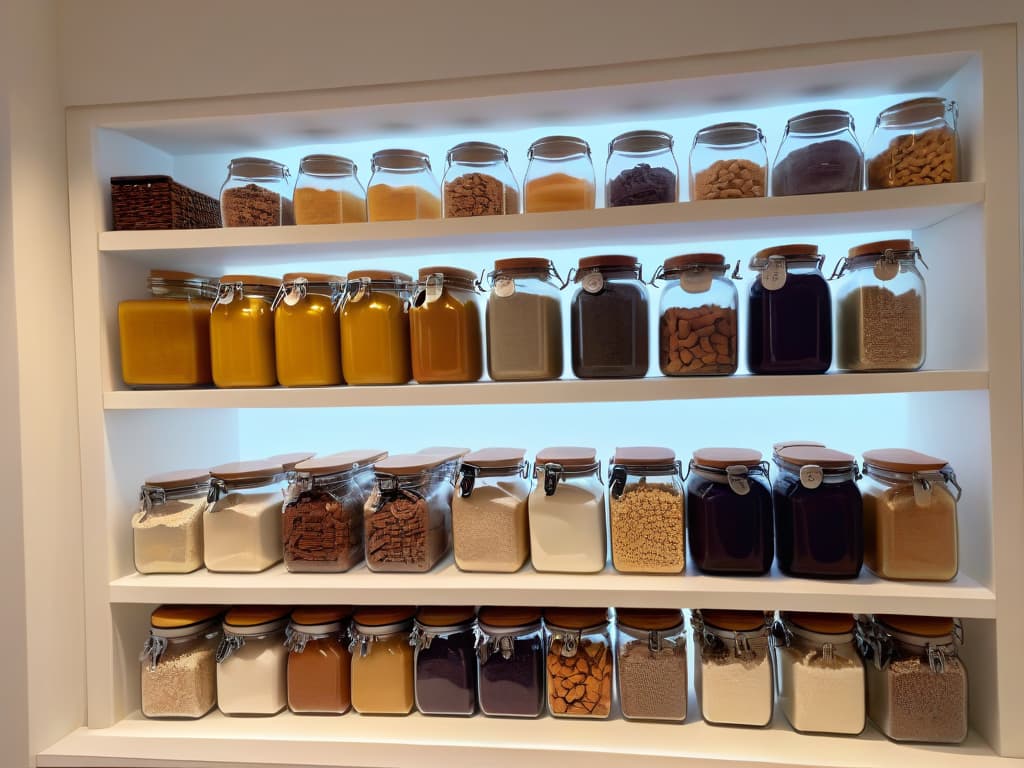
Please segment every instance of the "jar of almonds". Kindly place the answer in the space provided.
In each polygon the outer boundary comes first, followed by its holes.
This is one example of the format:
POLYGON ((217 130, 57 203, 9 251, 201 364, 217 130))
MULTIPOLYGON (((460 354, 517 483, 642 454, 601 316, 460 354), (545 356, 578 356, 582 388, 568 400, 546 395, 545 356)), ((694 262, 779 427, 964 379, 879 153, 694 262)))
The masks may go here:
POLYGON ((557 717, 608 718, 611 710, 613 667, 608 611, 601 608, 552 608, 545 611, 546 633, 546 661, 548 708, 551 715, 557 717))
POLYGON ((959 159, 957 125, 958 109, 955 101, 938 97, 928 97, 901 102, 881 112, 877 118, 874 131, 867 147, 866 189, 877 189, 954 182, 959 181, 959 159))
POLYGON ((755 124, 744 122, 729 122, 708 126, 697 132, 689 157, 689 183, 691 200, 702 200, 760 197, 766 196, 767 156, 764 135, 755 124))

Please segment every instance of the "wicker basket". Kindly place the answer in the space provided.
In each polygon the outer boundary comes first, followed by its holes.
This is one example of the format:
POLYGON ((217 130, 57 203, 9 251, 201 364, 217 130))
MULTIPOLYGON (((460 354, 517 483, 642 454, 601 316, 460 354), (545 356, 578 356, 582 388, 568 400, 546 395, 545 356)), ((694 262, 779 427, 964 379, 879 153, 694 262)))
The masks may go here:
POLYGON ((207 228, 221 227, 221 215, 219 201, 176 182, 169 176, 159 175, 112 177, 110 181, 114 230, 153 230, 207 228))

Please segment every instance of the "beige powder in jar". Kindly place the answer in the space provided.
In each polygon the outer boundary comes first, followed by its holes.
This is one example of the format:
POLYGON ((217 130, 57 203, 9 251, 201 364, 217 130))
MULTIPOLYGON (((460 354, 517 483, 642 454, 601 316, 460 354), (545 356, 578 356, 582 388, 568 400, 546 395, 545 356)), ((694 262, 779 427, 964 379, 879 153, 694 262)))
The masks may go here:
POLYGON ((529 555, 529 544, 527 512, 528 487, 524 479, 517 477, 512 479, 504 479, 492 484, 479 484, 467 498, 457 493, 452 503, 453 522, 454 554, 457 566, 465 571, 513 572, 519 570, 529 555))
POLYGON ((139 511, 131 518, 134 535, 134 557, 136 568, 140 573, 188 573, 196 570, 203 565, 203 525, 202 514, 207 502, 204 497, 192 500, 169 501, 148 512, 139 511))
POLYGON ((685 567, 684 503, 682 494, 672 484, 641 481, 626 485, 619 497, 610 494, 610 519, 613 564, 616 570, 625 572, 678 573, 685 567))
POLYGON ((280 492, 252 493, 231 492, 218 500, 204 515, 204 556, 206 567, 211 571, 234 572, 259 572, 281 561, 283 554, 281 535, 281 513, 283 500, 280 492))
POLYGON ((141 697, 143 714, 147 717, 198 718, 210 711, 216 703, 216 664, 215 657, 216 643, 192 642, 186 643, 179 653, 172 641, 154 669, 147 660, 143 661, 141 669, 141 697))
POLYGON ((865 723, 865 679, 863 663, 859 660, 836 655, 829 661, 823 660, 818 649, 808 650, 790 646, 778 649, 782 689, 778 700, 790 724, 798 731, 855 735, 862 731, 865 723))

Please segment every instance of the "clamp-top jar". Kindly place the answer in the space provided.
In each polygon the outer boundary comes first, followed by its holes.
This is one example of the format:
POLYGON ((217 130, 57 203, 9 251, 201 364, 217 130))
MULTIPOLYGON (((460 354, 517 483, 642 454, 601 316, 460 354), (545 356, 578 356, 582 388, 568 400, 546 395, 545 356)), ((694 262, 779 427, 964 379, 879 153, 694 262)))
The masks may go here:
POLYGON ((771 180, 771 195, 779 196, 860 191, 863 185, 864 163, 863 153, 856 139, 854 121, 851 114, 841 110, 826 109, 803 113, 789 119, 772 169, 771 180))
POLYGON ((881 112, 877 118, 874 131, 867 147, 866 185, 868 189, 877 189, 918 185, 955 182, 960 180, 958 135, 957 130, 958 107, 955 101, 937 97, 925 97, 898 103, 881 112))
POLYGON ((477 381, 483 374, 483 332, 477 275, 467 270, 447 266, 421 267, 409 314, 413 377, 420 383, 465 382, 477 381))
POLYGON ((553 608, 545 610, 547 688, 548 712, 555 717, 608 718, 611 710, 613 667, 613 654, 610 638, 610 628, 607 610, 600 608, 553 608))
POLYGON ((533 142, 528 153, 529 162, 524 180, 524 211, 528 213, 593 209, 595 205, 595 175, 588 143, 580 138, 565 136, 548 136, 533 142))
POLYGON ((230 609, 224 617, 223 628, 224 636, 217 650, 217 680, 218 708, 226 715, 273 715, 287 707, 287 675, 288 653, 285 643, 289 609, 281 606, 244 606, 230 609))
POLYGON ((690 200, 702 200, 762 197, 767 196, 767 153, 763 134, 755 124, 743 122, 728 122, 707 126, 696 133, 689 157, 690 200))
POLYGON ((433 174, 428 155, 414 150, 404 149, 386 149, 374 153, 371 163, 372 173, 367 191, 367 208, 368 220, 372 222, 429 219, 441 219, 440 188, 433 174))
POLYGON ((357 176, 357 166, 351 159, 332 155, 320 154, 302 157, 293 195, 295 223, 299 225, 310 224, 331 224, 367 221, 365 191, 357 176))
POLYGON ((294 609, 286 634, 286 646, 289 651, 287 665, 287 683, 288 705, 292 712, 315 714, 342 714, 351 707, 351 655, 349 651, 348 627, 352 609, 347 607, 337 608, 310 607, 294 609))
POLYGON ((336 298, 344 289, 345 278, 341 276, 313 273, 289 273, 284 276, 272 306, 274 318, 274 339, 277 381, 283 386, 289 387, 338 385, 342 383, 342 372, 339 325, 334 310, 336 298))
POLYGON ((773 667, 770 657, 770 628, 767 614, 756 611, 694 610, 691 616, 698 656, 695 666, 695 687, 703 719, 710 724, 764 727, 772 721, 774 700, 773 667))
POLYGON ((220 638, 220 608, 203 606, 161 606, 152 612, 149 633, 140 656, 141 668, 141 709, 144 716, 151 718, 170 718, 197 719, 211 711, 217 702, 216 675, 216 652, 220 638))
POLYGON ((261 572, 282 560, 282 550, 280 513, 285 476, 282 464, 264 461, 253 461, 221 465, 210 470, 211 479, 207 505, 204 514, 204 561, 208 570, 216 572, 261 572))
POLYGON ((447 165, 442 182, 444 213, 445 218, 516 214, 520 213, 519 188, 508 161, 507 149, 487 142, 471 141, 453 146, 447 153, 447 165))
POLYGON ((610 142, 606 167, 605 183, 606 207, 614 207, 661 203, 675 203, 679 198, 678 167, 673 150, 673 138, 667 133, 651 130, 636 130, 619 135, 610 142))
POLYGON ((487 716, 535 718, 541 715, 545 706, 545 648, 540 610, 535 608, 511 607, 485 607, 480 609, 478 620, 479 633, 477 646, 478 664, 478 698, 481 711, 487 716))
POLYGON ((241 387, 270 387, 277 384, 275 341, 275 327, 272 306, 280 287, 280 279, 251 275, 228 275, 221 278, 216 302, 211 306, 210 333, 210 344, 213 380, 216 386, 224 388, 241 387))
POLYGON ((469 716, 476 711, 476 615, 473 607, 421 607, 417 613, 410 641, 414 648, 414 686, 416 707, 422 714, 469 716))
POLYGON ((661 610, 620 608, 616 610, 617 622, 616 656, 619 699, 623 716, 629 719, 682 721, 686 718, 688 692, 687 673, 686 628, 681 610, 661 610))
POLYGON ((228 167, 228 176, 221 188, 220 201, 223 225, 229 227, 274 226, 293 223, 288 167, 281 163, 263 158, 244 157, 231 160, 228 167))
POLYGON ((405 384, 412 377, 408 303, 413 283, 412 277, 403 273, 375 270, 357 270, 349 274, 338 314, 340 318, 342 367, 345 381, 350 385, 405 384))
POLYGON ((210 477, 208 470, 185 470, 148 477, 140 489, 138 510, 132 517, 135 568, 140 573, 189 573, 203 566, 203 513, 206 508, 210 477))
POLYGON ((408 607, 364 607, 355 610, 350 631, 351 640, 349 650, 352 655, 351 683, 352 687, 352 706, 359 714, 408 714, 414 705, 413 647, 409 644, 415 610, 408 607))

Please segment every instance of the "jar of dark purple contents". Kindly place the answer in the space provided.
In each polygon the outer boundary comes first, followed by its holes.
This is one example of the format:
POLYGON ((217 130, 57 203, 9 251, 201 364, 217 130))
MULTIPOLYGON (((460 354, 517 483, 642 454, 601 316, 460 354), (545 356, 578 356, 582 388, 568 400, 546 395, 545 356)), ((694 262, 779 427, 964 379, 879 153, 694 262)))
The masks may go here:
POLYGON ((540 609, 513 607, 483 607, 479 615, 478 663, 478 696, 481 711, 487 716, 536 718, 543 712, 545 704, 544 649, 540 609))
POLYGON ((758 273, 750 288, 748 318, 748 367, 753 374, 782 374, 823 373, 830 367, 832 359, 832 314, 829 288, 821 269, 824 258, 818 254, 817 246, 808 244, 791 244, 768 248, 758 252, 750 262, 750 268, 758 273))
POLYGON ((773 456, 779 470, 773 485, 777 556, 780 570, 788 575, 813 578, 836 579, 858 577, 863 561, 863 531, 861 495, 856 482, 860 478, 853 455, 822 447, 801 445, 781 448, 773 456))
POLYGON ((476 616, 472 607, 422 607, 417 614, 411 641, 415 648, 414 663, 414 685, 416 706, 421 713, 431 715, 448 715, 471 716, 476 710, 476 616))
POLYGON ((855 135, 854 119, 849 113, 841 110, 825 109, 797 115, 788 121, 771 173, 771 195, 778 196, 859 191, 863 188, 864 157, 855 135))
POLYGON ((694 452, 690 462, 686 486, 688 522, 688 539, 691 556, 699 570, 713 574, 760 575, 769 572, 774 557, 772 495, 768 479, 768 466, 759 451, 740 448, 704 448, 694 452))

